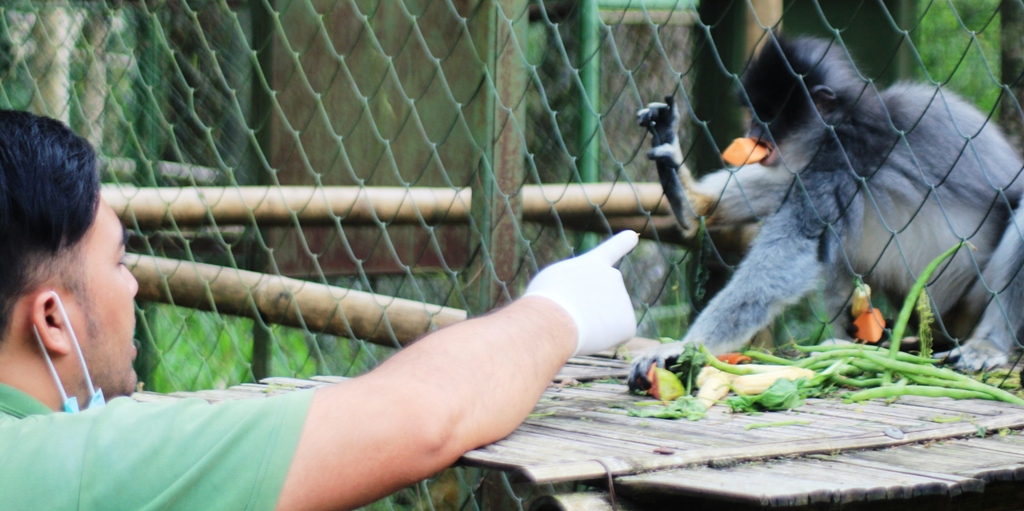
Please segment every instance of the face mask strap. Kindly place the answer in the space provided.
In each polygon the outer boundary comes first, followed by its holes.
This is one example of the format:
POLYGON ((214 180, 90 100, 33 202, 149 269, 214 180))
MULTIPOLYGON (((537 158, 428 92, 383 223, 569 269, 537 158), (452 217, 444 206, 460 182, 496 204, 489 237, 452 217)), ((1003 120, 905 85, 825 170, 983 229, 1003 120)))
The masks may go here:
POLYGON ((95 400, 97 392, 93 385, 85 360, 75 333, 72 327, 68 316, 60 298, 55 291, 51 291, 56 301, 58 308, 63 320, 67 326, 71 340, 83 371, 85 381, 90 394, 90 403, 95 400))
POLYGON ((33 332, 42 351, 46 364, 60 394, 62 406, 64 411, 70 413, 75 413, 79 411, 78 403, 76 398, 68 398, 61 381, 50 358, 36 326, 32 325, 33 332))
MULTIPOLYGON (((89 401, 87 409, 98 408, 106 405, 102 390, 94 388, 89 371, 78 341, 66 311, 59 296, 55 291, 51 291, 70 336, 76 354, 83 371, 84 378, 89 392, 89 401)), ((68 398, 62 384, 39 334, 38 330, 33 324, 33 331, 42 350, 49 370, 57 385, 63 402, 64 411, 74 413, 80 411, 76 397, 68 398)))

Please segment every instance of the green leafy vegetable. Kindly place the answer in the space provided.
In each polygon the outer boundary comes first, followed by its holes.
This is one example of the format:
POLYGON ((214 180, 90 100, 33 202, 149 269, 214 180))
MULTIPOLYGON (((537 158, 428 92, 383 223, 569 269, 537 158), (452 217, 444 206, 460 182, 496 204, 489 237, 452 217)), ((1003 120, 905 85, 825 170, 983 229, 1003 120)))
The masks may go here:
POLYGON ((735 412, 782 411, 802 406, 809 392, 807 380, 802 378, 795 381, 780 378, 761 394, 744 396, 734 396, 727 398, 726 403, 735 412))
POLYGON ((696 377, 704 366, 708 364, 708 357, 701 351, 696 343, 690 343, 684 346, 683 352, 677 358, 674 364, 669 366, 669 370, 676 374, 684 384, 688 392, 692 392, 695 387, 696 377))
POLYGON ((692 396, 686 395, 679 398, 665 406, 646 406, 642 408, 633 408, 628 411, 628 415, 634 417, 646 417, 666 419, 678 419, 685 418, 692 421, 698 420, 704 417, 707 411, 707 407, 696 398, 692 396))

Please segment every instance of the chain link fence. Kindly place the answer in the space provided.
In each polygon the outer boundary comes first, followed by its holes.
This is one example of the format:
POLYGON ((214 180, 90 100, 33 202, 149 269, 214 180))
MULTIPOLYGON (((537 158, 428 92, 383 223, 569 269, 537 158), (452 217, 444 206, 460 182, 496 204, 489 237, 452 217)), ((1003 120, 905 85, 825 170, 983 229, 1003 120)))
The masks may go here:
MULTIPOLYGON (((0 3, 0 107, 27 110, 62 120, 93 143, 101 156, 106 199, 123 213, 142 286, 137 304, 140 382, 158 392, 220 388, 269 376, 358 375, 372 368, 419 332, 489 310, 518 296, 537 269, 588 248, 620 228, 635 228, 646 238, 622 265, 642 336, 681 338, 694 314, 725 281, 739 254, 684 243, 662 198, 655 168, 645 157, 648 142, 634 115, 646 103, 673 93, 692 121, 681 128, 689 168, 700 174, 718 168, 717 152, 746 125, 735 99, 736 79, 770 29, 834 37, 864 63, 863 76, 885 83, 908 78, 958 90, 1019 138, 1021 116, 1001 94, 1020 77, 1000 75, 1021 47, 1021 29, 1002 26, 1000 2, 869 2, 637 0, 278 0, 48 1, 11 0, 0 3), (268 299, 275 285, 291 294, 286 304, 268 299), (317 301, 330 303, 320 315, 302 306, 317 301)), ((514 487, 502 475, 457 468, 372 506, 384 509, 522 508, 534 490, 514 487)), ((807 304, 788 309, 760 343, 814 340, 824 334, 824 325, 807 304)))

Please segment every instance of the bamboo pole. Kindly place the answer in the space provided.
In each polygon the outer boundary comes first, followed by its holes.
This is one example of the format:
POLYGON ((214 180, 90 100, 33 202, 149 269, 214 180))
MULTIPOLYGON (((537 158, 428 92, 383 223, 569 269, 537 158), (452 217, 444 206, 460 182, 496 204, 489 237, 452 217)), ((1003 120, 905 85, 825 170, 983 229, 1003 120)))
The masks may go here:
MULTIPOLYGON (((149 228, 173 225, 180 227, 215 224, 222 225, 255 223, 265 225, 331 225, 338 221, 346 225, 387 224, 419 224, 468 223, 472 194, 469 189, 412 187, 304 187, 300 186, 143 188, 120 186, 105 186, 102 191, 104 198, 127 225, 149 228)), ((601 212, 606 218, 660 216, 671 214, 658 183, 597 183, 582 185, 528 185, 521 188, 524 221, 584 221, 601 212)))
POLYGON ((148 256, 129 254, 126 262, 139 283, 138 299, 255 318, 262 317, 265 321, 339 336, 365 340, 388 346, 405 345, 428 332, 466 319, 466 312, 462 310, 278 276, 206 264, 148 256))

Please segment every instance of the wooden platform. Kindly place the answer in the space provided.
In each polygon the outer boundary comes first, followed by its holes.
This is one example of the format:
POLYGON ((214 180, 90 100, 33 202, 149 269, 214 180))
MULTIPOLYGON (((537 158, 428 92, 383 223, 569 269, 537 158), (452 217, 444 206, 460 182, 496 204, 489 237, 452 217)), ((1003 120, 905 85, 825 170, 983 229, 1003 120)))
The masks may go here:
MULTIPOLYGON (((647 399, 627 394, 625 385, 608 380, 625 378, 627 366, 621 361, 583 357, 572 361, 542 398, 533 415, 508 438, 466 454, 459 464, 507 471, 512 482, 531 486, 546 483, 579 482, 605 487, 611 473, 619 507, 658 509, 666 505, 685 505, 687 509, 930 509, 1024 509, 1024 418, 1024 408, 990 401, 908 397, 888 405, 881 401, 847 405, 835 399, 811 400, 796 411, 755 415, 731 414, 725 406, 715 406, 702 421, 672 420, 628 417, 626 410, 647 399), (796 422, 787 426, 763 427, 779 422, 796 422)), ((137 394, 139 401, 194 396, 214 400, 264 397, 293 389, 327 384, 340 378, 325 377, 308 380, 270 378, 261 385, 243 385, 226 390, 169 395, 137 394)), ((574 509, 575 504, 557 503, 548 499, 541 509, 574 509)))

